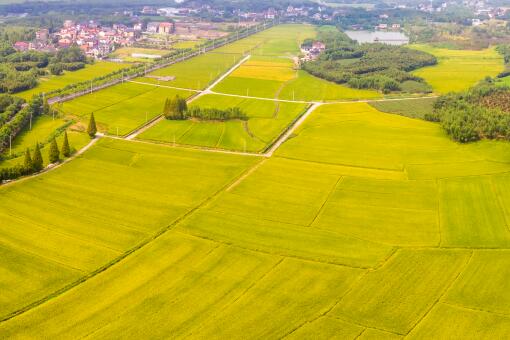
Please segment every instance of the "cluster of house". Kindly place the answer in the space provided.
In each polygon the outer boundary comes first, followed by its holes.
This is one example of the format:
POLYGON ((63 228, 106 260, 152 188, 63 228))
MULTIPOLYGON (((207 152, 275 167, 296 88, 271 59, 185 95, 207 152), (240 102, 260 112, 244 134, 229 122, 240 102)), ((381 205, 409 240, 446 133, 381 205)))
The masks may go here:
POLYGON ((314 41, 311 45, 307 44, 308 45, 302 45, 301 48, 302 57, 300 58, 300 62, 306 62, 316 60, 321 53, 326 49, 326 45, 322 42, 318 41, 314 41))
POLYGON ((282 10, 277 10, 273 8, 268 8, 267 10, 260 12, 243 12, 239 11, 238 16, 246 20, 258 21, 263 19, 268 20, 272 20, 278 18, 290 18, 307 17, 311 18, 315 20, 321 20, 330 21, 333 19, 333 15, 330 13, 323 13, 321 6, 296 7, 289 5, 286 9, 282 10))
POLYGON ((51 33, 46 29, 41 29, 36 32, 36 37, 34 41, 27 42, 19 41, 14 44, 14 48, 21 51, 34 50, 49 52, 75 45, 79 46, 83 50, 86 55, 96 58, 101 58, 106 56, 112 52, 118 46, 131 46, 141 34, 141 24, 135 24, 133 28, 120 24, 115 24, 111 27, 102 26, 93 21, 82 23, 76 23, 70 20, 66 20, 61 28, 55 32, 51 33))
POLYGON ((508 6, 491 6, 488 1, 484 0, 448 0, 450 1, 439 2, 425 1, 417 5, 418 10, 431 13, 436 12, 443 12, 453 6, 457 6, 461 5, 470 8, 477 17, 473 21, 473 25, 478 25, 484 20, 479 18, 486 18, 493 19, 503 17, 510 13, 510 2, 508 6))

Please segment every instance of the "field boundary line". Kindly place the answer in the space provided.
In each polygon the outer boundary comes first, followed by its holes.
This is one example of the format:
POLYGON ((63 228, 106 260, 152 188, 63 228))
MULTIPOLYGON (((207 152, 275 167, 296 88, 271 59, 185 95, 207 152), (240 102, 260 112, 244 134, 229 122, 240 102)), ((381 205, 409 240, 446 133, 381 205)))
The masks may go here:
POLYGON ((332 187, 325 199, 323 203, 321 205, 313 219, 308 225, 308 227, 312 227, 312 225, 317 219, 323 210, 326 204, 329 200, 338 187, 344 179, 345 177, 343 174, 341 177, 340 175, 336 182, 332 187))
MULTIPOLYGON (((327 317, 343 321, 344 322, 362 327, 365 329, 369 328, 383 331, 379 329, 362 325, 350 320, 346 320, 342 318, 328 315, 335 307, 339 305, 342 301, 350 292, 354 290, 354 287, 366 277, 369 273, 373 271, 373 269, 368 268, 358 275, 358 276, 339 298, 336 302, 334 302, 321 313, 314 318, 308 320, 297 327, 283 337, 284 338, 291 334, 301 327, 307 323, 315 321, 323 317, 327 317)), ((393 256, 396 252, 396 250, 391 253, 391 255, 385 260, 385 264, 389 258, 393 256)))
POLYGON ((451 306, 456 308, 463 309, 475 312, 479 312, 484 313, 493 314, 505 317, 510 317, 510 313, 505 313, 492 311, 480 308, 470 307, 455 303, 453 303, 445 301, 441 301, 440 303, 451 306))
POLYGON ((420 317, 405 335, 406 338, 430 313, 438 303, 442 303, 443 298, 445 297, 450 289, 456 282, 461 275, 468 266, 472 259, 474 254, 474 250, 471 250, 469 258, 467 259, 461 267, 458 272, 448 285, 447 284, 444 290, 432 304, 428 310, 420 317))
POLYGON ((182 229, 175 229, 175 232, 202 239, 218 243, 236 248, 259 253, 286 258, 309 262, 319 264, 323 264, 341 267, 362 270, 371 270, 371 267, 364 267, 351 265, 329 261, 313 259, 300 256, 296 255, 284 254, 276 252, 273 252, 255 247, 252 248, 227 241, 215 239, 208 236, 191 231, 182 229))
MULTIPOLYGON (((226 310, 237 303, 241 299, 255 286, 264 279, 272 273, 272 272, 286 259, 282 257, 275 262, 266 272, 262 274, 247 287, 234 298, 217 311, 214 314, 218 314, 226 310)), ((194 331, 191 331, 183 337, 188 338, 192 336, 194 331)))
POLYGON ((301 124, 303 124, 306 119, 318 108, 323 104, 321 103, 314 103, 295 121, 293 125, 289 126, 289 127, 273 144, 266 153, 264 153, 265 157, 271 157, 276 150, 285 142, 288 140, 288 139, 301 124))
POLYGON ((199 93, 203 91, 201 90, 188 88, 178 87, 166 85, 157 84, 139 81, 133 80, 128 80, 127 82, 141 85, 145 85, 158 88, 167 88, 171 89, 188 91, 193 92, 199 93))
POLYGON ((234 188, 237 186, 245 179, 261 167, 267 160, 268 159, 263 159, 263 160, 259 162, 247 172, 240 177, 225 190, 225 192, 229 192, 234 188))
POLYGON ((105 136, 105 138, 117 139, 135 143, 141 143, 153 145, 158 145, 164 147, 195 150, 199 151, 216 153, 236 155, 245 156, 260 157, 264 157, 264 155, 259 153, 246 152, 230 150, 217 148, 192 145, 182 144, 170 142, 158 141, 146 139, 126 139, 121 137, 111 136, 105 136))
POLYGON ((160 229, 140 242, 105 264, 72 282, 69 283, 49 294, 18 309, 0 317, 0 324, 27 312, 57 297, 106 271, 130 256, 159 238, 189 216, 223 192, 230 184, 250 169, 257 164, 253 164, 246 169, 242 169, 239 174, 233 176, 233 179, 215 191, 209 196, 205 198, 173 221, 168 225, 160 229))
MULTIPOLYGON (((303 162, 319 164, 331 166, 337 166, 357 169, 361 169, 372 170, 389 172, 396 173, 403 173, 403 171, 402 170, 386 168, 382 168, 363 166, 349 164, 341 163, 334 163, 319 161, 295 158, 296 157, 282 156, 280 155, 277 157, 289 160, 303 162)), ((364 177, 362 176, 350 176, 353 177, 364 177)))

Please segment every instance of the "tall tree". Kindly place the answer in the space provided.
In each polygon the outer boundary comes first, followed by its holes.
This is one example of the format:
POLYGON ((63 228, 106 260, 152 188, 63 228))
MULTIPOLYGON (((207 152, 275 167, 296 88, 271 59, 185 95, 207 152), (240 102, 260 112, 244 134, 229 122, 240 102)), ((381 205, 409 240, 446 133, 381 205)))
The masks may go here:
POLYGON ((188 108, 187 105, 186 99, 178 96, 176 98, 178 109, 180 119, 184 119, 184 115, 188 108))
POLYGON ((60 153, 55 139, 54 137, 50 143, 49 156, 49 162, 51 163, 55 163, 59 161, 59 157, 60 153))
POLYGON ((45 98, 43 102, 43 114, 47 115, 51 115, 52 111, 51 113, 51 108, 49 104, 47 99, 45 98))
POLYGON ((25 153, 24 162, 24 169, 28 172, 32 171, 33 169, 33 161, 31 157, 29 148, 27 148, 25 153))
POLYGON ((33 162, 33 170, 35 171, 39 171, 43 169, 43 162, 42 155, 40 149, 39 143, 36 143, 33 159, 32 164, 33 162))
POLYGON ((61 150, 61 153, 63 157, 68 157, 72 154, 71 153, 68 139, 67 132, 66 130, 64 133, 64 138, 61 150))
POLYGON ((94 138, 97 132, 96 121, 95 123, 94 113, 91 113, 91 114, 87 130, 88 135, 92 138, 94 138))

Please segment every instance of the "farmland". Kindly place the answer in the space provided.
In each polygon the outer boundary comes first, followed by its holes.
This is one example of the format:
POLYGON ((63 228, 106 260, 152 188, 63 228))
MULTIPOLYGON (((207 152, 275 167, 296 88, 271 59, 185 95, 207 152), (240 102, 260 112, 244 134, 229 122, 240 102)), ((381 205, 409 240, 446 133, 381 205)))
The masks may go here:
POLYGON ((288 125, 306 109, 306 105, 297 103, 281 103, 261 100, 215 95, 205 95, 193 102, 190 106, 209 107, 224 109, 231 107, 238 107, 248 115, 248 121, 236 121, 218 122, 190 120, 184 121, 164 120, 140 135, 139 138, 160 142, 233 150, 258 152, 275 140, 288 125))
POLYGON ((426 45, 411 45, 411 47, 433 54, 438 58, 438 63, 436 66, 426 67, 413 72, 413 74, 423 78, 433 87, 434 92, 443 93, 466 90, 487 76, 493 77, 504 70, 503 59, 501 55, 493 48, 479 51, 463 50, 453 50, 436 48, 426 45))
POLYGON ((62 75, 58 76, 51 76, 39 79, 39 85, 32 89, 16 94, 16 95, 25 99, 30 99, 33 95, 47 92, 63 88, 68 85, 94 79, 95 78, 129 66, 125 64, 109 62, 97 62, 91 65, 87 65, 84 69, 70 72, 66 72, 62 75))
MULTIPOLYGON (((431 339, 506 339, 510 331, 510 296, 508 285, 510 262, 510 143, 491 139, 462 145, 451 140, 438 124, 417 119, 430 110, 434 98, 377 102, 350 102, 314 104, 317 108, 290 131, 288 138, 272 153, 260 154, 310 106, 306 102, 276 101, 275 97, 316 101, 379 97, 377 92, 346 90, 292 69, 293 63, 283 57, 296 52, 297 41, 312 34, 309 26, 282 25, 157 72, 177 77, 163 86, 126 82, 55 106, 62 114, 61 118, 40 117, 34 123, 32 133, 23 133, 14 146, 18 152, 66 123, 63 117, 75 120, 68 130, 71 142, 77 149, 90 140, 82 131, 92 111, 104 136, 97 139, 90 149, 61 166, 36 177, 0 186, 0 278, 0 338, 166 338, 331 339, 431 339), (222 74, 249 49, 252 56, 213 89, 230 89, 246 91, 245 85, 268 100, 205 92, 187 104, 192 107, 225 109, 238 106, 247 116, 247 120, 160 120, 132 139, 111 138, 111 134, 125 135, 162 113, 164 100, 177 94, 188 98, 197 92, 168 88, 175 85, 202 90, 210 81, 206 69, 222 74)), ((140 80, 154 83, 153 77, 140 80)))
POLYGON ((191 92, 178 90, 162 87, 132 83, 124 83, 80 97, 57 106, 58 110, 64 114, 70 116, 74 116, 85 125, 88 121, 89 117, 93 111, 97 122, 99 130, 106 133, 117 135, 124 135, 128 133, 157 116, 161 114, 166 98, 171 98, 177 95, 184 97, 190 96, 191 92))
MULTIPOLYGON (((510 163, 500 164, 510 152, 510 147, 502 141, 459 145, 447 139, 436 124, 379 112, 367 104, 337 104, 320 107, 273 158, 267 160, 104 139, 82 157, 36 181, 29 181, 4 188, 2 217, 16 218, 33 193, 51 183, 51 191, 33 207, 40 217, 36 227, 33 217, 24 216, 22 228, 33 233, 2 234, 3 255, 32 272, 34 264, 46 270, 40 281, 22 286, 24 299, 8 294, 7 301, 25 302, 36 299, 102 265, 161 229, 167 230, 116 265, 78 285, 75 289, 13 319, 0 323, 0 332, 9 336, 79 336, 93 333, 95 337, 127 336, 234 337, 250 329, 249 338, 341 334, 348 338, 363 336, 421 338, 433 330, 440 337, 450 332, 449 326, 440 330, 431 325, 444 318, 467 325, 464 335, 477 330, 484 338, 504 333, 509 324, 505 275, 510 258, 506 251, 510 234, 503 221, 509 217, 507 187, 510 163), (71 249, 80 241, 94 246, 94 255, 63 249, 57 254, 50 249, 57 237, 72 237, 71 249), (29 240, 42 225, 50 229, 44 248, 29 240), (415 170, 423 167, 433 169, 440 160, 445 172, 415 170), (34 254, 45 253, 44 265, 30 259, 34 254), (66 208, 55 219, 51 207, 61 205, 66 208), (122 214, 133 205, 144 214, 122 214), (65 201, 67 190, 71 188, 76 201, 65 201), (96 205, 80 204, 94 194, 96 205), (171 167, 173 176, 158 175, 171 167), (87 220, 72 218, 78 215, 88 215, 87 220), (372 137, 361 144, 358 138, 372 137), (468 178, 464 164, 470 164, 468 178), (493 280, 481 280, 480 273, 493 280), (263 322, 270 311, 273 317, 263 322)), ((20 306, 5 304, 4 315, 20 306)), ((20 277, 11 275, 8 283, 14 285, 20 277)))
POLYGON ((313 26, 282 25, 246 39, 248 41, 257 39, 256 47, 250 51, 252 57, 213 89, 213 91, 233 94, 267 98, 277 98, 291 100, 303 100, 307 101, 316 100, 328 101, 344 99, 351 99, 374 98, 380 96, 377 92, 353 89, 317 78, 303 71, 295 70, 294 58, 300 53, 299 47, 302 40, 316 35, 313 26))

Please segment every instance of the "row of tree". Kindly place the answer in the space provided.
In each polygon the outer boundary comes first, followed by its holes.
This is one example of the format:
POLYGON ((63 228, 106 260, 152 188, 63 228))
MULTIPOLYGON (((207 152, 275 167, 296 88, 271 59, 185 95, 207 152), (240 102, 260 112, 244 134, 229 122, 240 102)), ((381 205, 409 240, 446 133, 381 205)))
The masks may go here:
MULTIPOLYGON (((0 168, 0 183, 5 180, 10 180, 39 172, 44 169, 44 163, 41 151, 41 147, 39 143, 36 143, 33 153, 33 155, 27 147, 25 153, 23 163, 21 163, 12 167, 0 168)), ((60 151, 55 138, 51 139, 48 155, 48 160, 51 165, 57 163, 62 159, 67 158, 71 156, 72 152, 68 139, 67 132, 64 132, 64 137, 60 151)))
POLYGON ((30 120, 43 113, 47 109, 41 96, 34 96, 32 100, 15 113, 13 117, 7 122, 0 126, 0 152, 3 151, 16 136, 27 124, 30 120))
POLYGON ((465 143, 482 139, 503 139, 510 140, 510 107, 509 103, 510 95, 510 87, 499 87, 487 81, 465 92, 448 94, 441 97, 435 103, 433 112, 425 115, 426 120, 439 122, 445 130, 454 140, 465 143))
POLYGON ((246 114, 238 107, 234 107, 225 109, 207 108, 203 108, 196 106, 188 107, 186 99, 177 95, 172 99, 166 99, 163 110, 163 114, 166 119, 173 120, 198 119, 201 120, 215 120, 220 121, 240 119, 241 120, 247 120, 248 118, 246 114))

